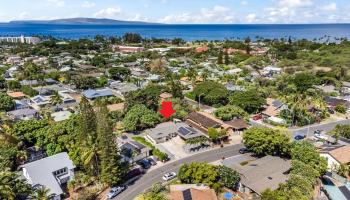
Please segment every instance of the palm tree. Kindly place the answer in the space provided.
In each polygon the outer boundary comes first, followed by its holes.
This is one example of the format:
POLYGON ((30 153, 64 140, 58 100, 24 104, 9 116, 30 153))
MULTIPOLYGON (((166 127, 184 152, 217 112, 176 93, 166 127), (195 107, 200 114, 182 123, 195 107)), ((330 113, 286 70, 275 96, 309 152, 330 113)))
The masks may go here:
POLYGON ((187 72, 187 75, 189 79, 190 81, 191 79, 192 87, 194 87, 197 77, 197 70, 196 72, 195 68, 191 67, 192 68, 189 68, 187 72))
POLYGON ((89 144, 85 146, 81 159, 82 157, 83 164, 86 169, 91 171, 93 175, 99 177, 99 157, 100 151, 96 142, 88 142, 89 144))
POLYGON ((46 188, 43 186, 38 188, 34 191, 34 192, 30 197, 31 200, 48 200, 53 199, 51 198, 55 196, 54 194, 50 194, 50 190, 46 188))
POLYGON ((51 104, 56 106, 62 104, 63 102, 62 98, 56 90, 53 95, 51 97, 50 102, 51 104))

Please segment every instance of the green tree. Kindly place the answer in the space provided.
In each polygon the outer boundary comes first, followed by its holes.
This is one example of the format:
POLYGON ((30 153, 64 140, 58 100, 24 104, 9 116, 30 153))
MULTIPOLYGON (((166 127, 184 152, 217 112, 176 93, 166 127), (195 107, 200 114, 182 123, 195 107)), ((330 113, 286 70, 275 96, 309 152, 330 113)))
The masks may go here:
POLYGON ((240 92, 236 92, 228 98, 231 105, 235 105, 241 108, 247 112, 250 113, 255 113, 259 111, 262 107, 262 106, 266 104, 266 100, 259 92, 251 90, 247 90, 249 91, 240 92))
POLYGON ((31 185, 27 184, 25 180, 19 178, 19 175, 13 172, 5 171, 0 171, 0 198, 3 199, 10 200, 21 199, 26 197, 31 194, 31 185))
POLYGON ((11 110, 14 106, 14 102, 11 97, 6 94, 7 93, 0 92, 0 112, 3 111, 7 111, 11 110))
POLYGON ((246 130, 243 135, 243 142, 247 148, 248 148, 256 154, 259 155, 279 155, 288 156, 290 153, 290 143, 289 138, 286 134, 279 130, 262 127, 253 127, 253 128, 246 130))
POLYGON ((224 186, 231 189, 235 189, 237 186, 237 184, 240 180, 240 174, 236 171, 228 167, 221 165, 217 167, 217 170, 220 178, 220 182, 223 183, 224 186))
POLYGON ((193 92, 195 95, 197 100, 200 100, 202 104, 203 103, 210 105, 226 105, 227 101, 228 91, 222 84, 212 81, 206 81, 199 84, 194 88, 193 92))
POLYGON ((63 99, 62 98, 56 90, 52 96, 51 96, 50 100, 50 104, 54 106, 57 106, 62 104, 63 103, 63 99))
POLYGON ((344 137, 348 139, 350 139, 350 125, 346 124, 342 125, 344 124, 340 124, 336 125, 336 126, 333 131, 332 131, 334 135, 338 135, 344 137))
POLYGON ((224 121, 229 121, 236 118, 240 118, 247 119, 249 116, 247 112, 246 112, 241 108, 237 106, 233 105, 228 105, 226 106, 220 107, 214 112, 215 116, 224 121))
POLYGON ((131 70, 129 68, 121 67, 112 67, 114 68, 110 68, 108 72, 109 72, 110 77, 115 80, 121 80, 123 81, 128 78, 131 74, 131 70))
POLYGON ((143 39, 142 38, 140 34, 134 33, 125 33, 123 37, 123 41, 127 43, 141 43, 143 39))
POLYGON ((320 156, 317 150, 312 144, 307 142, 308 141, 303 141, 301 142, 297 142, 293 143, 291 150, 291 155, 293 160, 297 160, 302 162, 312 167, 318 171, 320 175, 324 174, 326 172, 327 168, 327 163, 326 159, 320 156))
POLYGON ((224 54, 224 61, 226 62, 223 62, 227 65, 231 64, 230 63, 228 51, 225 51, 224 54))
POLYGON ((223 53, 220 49, 218 56, 217 63, 219 64, 223 64, 223 53))
POLYGON ((39 187, 39 189, 38 187, 30 197, 31 200, 49 200, 53 198, 55 196, 52 194, 50 194, 50 190, 44 187, 39 187))
POLYGON ((203 184, 201 183, 208 185, 209 187, 213 187, 217 183, 218 176, 219 176, 215 166, 206 163, 196 162, 192 162, 194 163, 186 164, 182 165, 179 170, 178 177, 182 183, 191 184, 203 184))
POLYGON ((121 156, 120 158, 119 152, 115 143, 113 139, 113 130, 112 125, 109 119, 107 106, 99 106, 97 114, 97 126, 98 144, 100 151, 100 162, 101 174, 100 172, 101 181, 111 186, 118 184, 123 176, 123 170, 120 162, 121 156))
POLYGON ((154 126, 158 121, 159 123, 159 118, 158 114, 153 111, 148 109, 145 105, 140 105, 140 104, 132 107, 127 113, 124 118, 123 122, 125 129, 125 130, 130 131, 141 130, 145 128, 154 126))
POLYGON ((346 109, 345 105, 341 104, 339 104, 335 107, 335 111, 340 113, 345 114, 346 113, 346 109))

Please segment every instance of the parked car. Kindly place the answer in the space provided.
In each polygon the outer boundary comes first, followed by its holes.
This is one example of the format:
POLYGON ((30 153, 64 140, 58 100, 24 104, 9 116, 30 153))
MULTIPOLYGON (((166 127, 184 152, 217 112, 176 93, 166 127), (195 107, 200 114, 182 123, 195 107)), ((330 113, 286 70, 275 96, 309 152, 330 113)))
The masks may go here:
POLYGON ((117 186, 119 187, 115 187, 111 188, 111 189, 107 194, 107 199, 111 199, 115 197, 127 188, 124 186, 117 186))
POLYGON ((149 163, 153 166, 157 165, 157 162, 151 158, 148 158, 149 163))
POLYGON ((174 172, 168 172, 170 173, 166 173, 163 177, 163 180, 168 181, 173 179, 178 175, 174 172))
POLYGON ((253 120, 256 121, 261 120, 262 119, 262 115, 255 115, 254 117, 253 115, 253 120))
POLYGON ((302 140, 306 138, 306 135, 297 135, 293 138, 296 140, 302 140))
POLYGON ((245 147, 246 148, 243 148, 239 149, 239 153, 243 154, 248 153, 251 151, 249 149, 245 147))
POLYGON ((150 162, 148 161, 150 160, 144 159, 141 160, 137 162, 141 167, 145 169, 149 169, 151 166, 150 162))

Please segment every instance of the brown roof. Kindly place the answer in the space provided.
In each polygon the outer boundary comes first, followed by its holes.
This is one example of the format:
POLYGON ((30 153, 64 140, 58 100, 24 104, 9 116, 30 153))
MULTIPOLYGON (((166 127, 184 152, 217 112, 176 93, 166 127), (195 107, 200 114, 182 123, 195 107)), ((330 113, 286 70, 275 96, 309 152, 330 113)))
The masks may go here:
POLYGON ((329 152, 330 155, 340 163, 342 164, 346 164, 350 163, 350 146, 346 145, 348 146, 344 146, 336 149, 329 152))
POLYGON ((235 129, 244 129, 248 128, 248 124, 246 123, 244 119, 233 119, 233 120, 225 122, 227 124, 235 129))
POLYGON ((124 103, 117 103, 119 104, 115 104, 109 105, 107 106, 108 110, 112 112, 115 111, 120 111, 124 109, 124 103))
POLYGON ((15 98, 20 98, 25 97, 25 94, 22 92, 9 92, 7 93, 10 97, 15 98))
POLYGON ((204 127, 205 128, 215 127, 220 126, 220 123, 206 116, 205 115, 198 112, 192 112, 187 116, 187 120, 188 119, 204 127))
POLYGON ((175 188, 171 188, 171 200, 187 200, 188 198, 183 197, 186 196, 191 196, 191 200, 218 200, 218 199, 214 190, 209 188, 203 188, 197 187, 199 188, 184 188, 184 190, 179 189, 175 188))
POLYGON ((163 99, 171 98, 174 96, 172 94, 165 92, 161 94, 160 93, 160 97, 163 99))

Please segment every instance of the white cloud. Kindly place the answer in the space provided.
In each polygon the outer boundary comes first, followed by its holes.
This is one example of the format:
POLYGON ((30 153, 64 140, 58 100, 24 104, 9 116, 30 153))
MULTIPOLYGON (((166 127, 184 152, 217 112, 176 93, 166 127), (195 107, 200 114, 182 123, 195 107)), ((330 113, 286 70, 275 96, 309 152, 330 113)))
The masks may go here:
POLYGON ((337 9, 337 4, 333 2, 331 3, 330 3, 322 7, 322 10, 329 11, 336 11, 337 9))
POLYGON ((103 9, 94 14, 94 17, 101 18, 114 18, 120 14, 121 12, 121 8, 118 6, 114 6, 116 7, 112 7, 104 9, 103 9))
POLYGON ((252 13, 248 14, 245 18, 246 22, 249 23, 253 23, 257 22, 257 17, 255 13, 252 13))
POLYGON ((93 2, 85 1, 82 5, 83 8, 91 8, 95 7, 96 4, 93 2))
POLYGON ((18 17, 18 19, 23 20, 24 19, 28 19, 29 17, 29 13, 27 12, 21 12, 18 17))
POLYGON ((247 6, 249 4, 247 0, 243 0, 239 3, 243 6, 247 6))
POLYGON ((295 8, 309 6, 313 5, 313 0, 279 0, 278 4, 279 4, 280 7, 284 7, 295 8))
POLYGON ((63 0, 47 0, 47 2, 51 3, 58 7, 63 7, 65 5, 65 1, 63 0))
POLYGON ((220 24, 229 23, 233 23, 237 21, 235 15, 229 7, 218 5, 217 5, 209 9, 207 8, 202 8, 201 10, 197 12, 187 13, 174 14, 166 16, 160 20, 159 21, 159 22, 166 23, 201 23, 199 24, 208 23, 216 23, 220 24))

